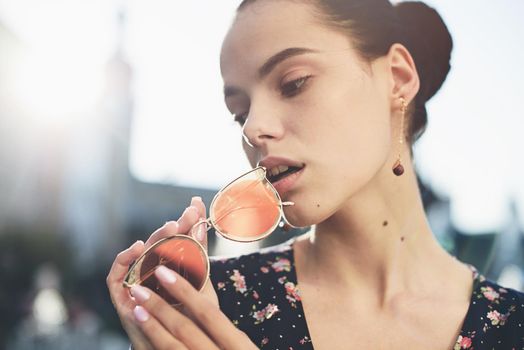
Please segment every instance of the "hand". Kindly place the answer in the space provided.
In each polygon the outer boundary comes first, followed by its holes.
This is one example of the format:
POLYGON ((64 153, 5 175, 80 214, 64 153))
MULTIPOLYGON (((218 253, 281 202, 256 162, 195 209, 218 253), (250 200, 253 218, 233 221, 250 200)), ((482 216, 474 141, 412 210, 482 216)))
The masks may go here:
MULTIPOLYGON (((200 220, 204 220, 207 218, 205 205, 200 197, 193 197, 189 207, 187 207, 178 222, 169 222, 165 225, 170 225, 170 229, 160 229, 153 233, 145 243, 146 249, 159 240, 165 238, 169 237, 175 234, 186 234, 191 236, 201 243, 207 254, 208 252, 208 244, 206 227, 204 223, 193 228, 193 226, 200 220)), ((201 293, 211 300, 215 305, 219 306, 217 294, 209 280, 202 289, 201 293)))
POLYGON ((214 349, 241 350, 258 349, 244 333, 237 329, 221 311, 216 304, 205 295, 199 292, 188 282, 182 277, 163 265, 154 271, 157 278, 165 289, 185 306, 185 310, 190 313, 192 319, 168 304, 160 297, 148 288, 136 285, 130 289, 138 305, 133 310, 138 325, 150 343, 155 349, 194 350, 210 350, 214 349))
POLYGON ((130 264, 140 256, 145 250, 143 241, 137 241, 127 249, 118 254, 113 264, 107 277, 106 281, 110 294, 112 302, 121 321, 122 325, 128 336, 135 350, 148 350, 153 349, 152 345, 149 343, 135 323, 132 311, 136 305, 135 301, 131 298, 127 289, 123 287, 123 280, 130 264))
MULTIPOLYGON (((162 227, 155 231, 149 238, 145 244, 141 241, 135 242, 132 246, 118 254, 107 277, 106 282, 110 293, 111 299, 121 321, 123 327, 130 339, 135 350, 147 350, 152 349, 151 345, 146 339, 134 321, 133 310, 136 305, 135 301, 130 295, 128 289, 123 287, 123 281, 130 264, 135 260, 150 246, 159 240, 179 233, 185 233, 192 234, 207 250, 207 236, 203 224, 196 228, 204 228, 202 236, 197 235, 198 231, 189 233, 192 226, 202 217, 206 218, 206 209, 204 204, 200 198, 194 197, 191 202, 191 206, 186 209, 178 221, 172 221, 168 222, 162 227)), ((216 294, 210 283, 208 283, 201 292, 218 306, 218 301, 216 294)))

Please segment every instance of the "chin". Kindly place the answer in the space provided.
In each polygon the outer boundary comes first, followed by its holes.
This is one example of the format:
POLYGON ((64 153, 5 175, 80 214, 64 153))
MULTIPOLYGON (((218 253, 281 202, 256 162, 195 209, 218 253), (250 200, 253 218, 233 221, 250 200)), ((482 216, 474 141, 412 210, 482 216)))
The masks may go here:
POLYGON ((297 203, 294 206, 285 208, 284 213, 286 219, 288 223, 294 227, 298 228, 302 228, 311 226, 319 223, 326 219, 325 215, 316 208, 304 206, 297 203))

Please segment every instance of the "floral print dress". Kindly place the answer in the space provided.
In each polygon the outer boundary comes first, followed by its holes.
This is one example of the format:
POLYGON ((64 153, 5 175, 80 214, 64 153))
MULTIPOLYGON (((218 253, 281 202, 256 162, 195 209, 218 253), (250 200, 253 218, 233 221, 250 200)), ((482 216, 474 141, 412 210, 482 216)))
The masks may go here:
MULTIPOLYGON (((294 239, 274 247, 267 248, 251 254, 227 259, 213 258, 211 265, 211 280, 217 293, 221 309, 237 327, 248 335, 252 341, 262 349, 287 350, 305 350, 314 348, 308 330, 296 277, 292 244, 294 239)), ((471 300, 461 331, 452 350, 512 349, 524 350, 524 294, 514 290, 504 288, 486 279, 471 266, 474 284, 471 300)))

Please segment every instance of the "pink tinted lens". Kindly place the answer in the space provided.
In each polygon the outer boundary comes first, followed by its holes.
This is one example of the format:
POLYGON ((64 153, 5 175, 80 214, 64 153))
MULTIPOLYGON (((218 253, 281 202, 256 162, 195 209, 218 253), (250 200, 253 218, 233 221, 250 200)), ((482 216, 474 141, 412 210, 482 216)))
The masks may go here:
POLYGON ((159 265, 163 265, 173 270, 182 276, 192 284, 195 289, 200 290, 206 281, 208 273, 208 268, 207 257, 201 246, 193 240, 186 236, 178 235, 165 240, 149 251, 135 267, 139 269, 138 273, 140 284, 149 288, 157 293, 170 304, 174 305, 179 303, 171 294, 164 289, 156 278, 154 271, 159 265))
POLYGON ((240 178, 226 187, 216 198, 211 209, 211 217, 215 228, 224 236, 231 239, 239 241, 251 241, 263 238, 275 228, 280 218, 280 201, 272 187, 263 176, 263 170, 255 179, 245 178, 240 178))

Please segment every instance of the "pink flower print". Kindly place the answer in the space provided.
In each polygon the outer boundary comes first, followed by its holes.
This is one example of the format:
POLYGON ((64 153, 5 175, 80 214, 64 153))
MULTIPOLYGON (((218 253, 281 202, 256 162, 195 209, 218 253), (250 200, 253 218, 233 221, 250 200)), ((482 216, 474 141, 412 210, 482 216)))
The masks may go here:
POLYGON ((280 311, 277 305, 271 303, 267 305, 265 309, 266 311, 266 317, 267 319, 271 318, 274 314, 280 311))
POLYGON ((462 349, 469 349, 471 347, 472 343, 472 342, 471 338, 467 337, 463 337, 460 343, 462 349))
POLYGON ((481 287, 481 291, 485 298, 491 301, 493 301, 499 297, 500 296, 493 288, 488 286, 489 287, 481 287))
POLYGON ((285 258, 279 258, 278 260, 273 263, 272 263, 271 267, 273 268, 275 272, 281 272, 283 271, 290 272, 291 268, 291 264, 289 260, 285 258))
POLYGON ((453 349, 454 350, 466 349, 470 349, 472 344, 471 338, 467 337, 464 337, 461 335, 460 334, 457 340, 453 349))
POLYGON ((487 313, 489 314, 485 315, 491 320, 491 324, 495 326, 499 324, 502 326, 505 324, 507 319, 508 319, 508 315, 506 314, 502 315, 501 313, 496 310, 494 310, 487 313))
POLYGON ((254 311, 253 313, 253 317, 256 321, 255 324, 258 324, 263 322, 268 319, 269 319, 276 313, 280 311, 277 305, 269 303, 264 309, 258 311, 254 311))
POLYGON ((306 336, 300 340, 299 341, 300 344, 303 345, 309 342, 311 342, 311 340, 306 336))
POLYGON ((286 282, 284 286, 286 291, 286 298, 293 306, 295 302, 296 302, 301 300, 297 286, 292 282, 286 282))
POLYGON ((499 293, 503 293, 502 294, 509 292, 504 288, 499 288, 499 293))
POLYGON ((223 282, 218 282, 217 285, 217 289, 220 290, 224 289, 225 287, 225 283, 223 282))
POLYGON ((500 314, 498 311, 494 310, 495 311, 489 311, 487 314, 487 318, 491 320, 491 322, 493 325, 497 325, 499 322, 500 314))
POLYGON ((283 284, 287 281, 287 276, 283 276, 278 279, 278 283, 283 284))
POLYGON ((256 300, 260 299, 259 298, 259 294, 255 291, 253 291, 253 298, 256 300))
POLYGON ((265 266, 262 266, 260 269, 262 273, 267 273, 265 274, 269 273, 269 268, 265 266))
POLYGON ((264 337, 261 342, 261 344, 262 346, 268 344, 269 340, 269 339, 268 337, 264 337))
POLYGON ((261 309, 263 310, 255 311, 253 314, 253 319, 254 317, 256 321, 255 324, 263 323, 261 322, 265 321, 265 309, 261 309))
POLYGON ((233 270, 233 275, 229 278, 234 282, 233 284, 237 292, 244 293, 247 289, 245 281, 245 278, 237 269, 233 270))

